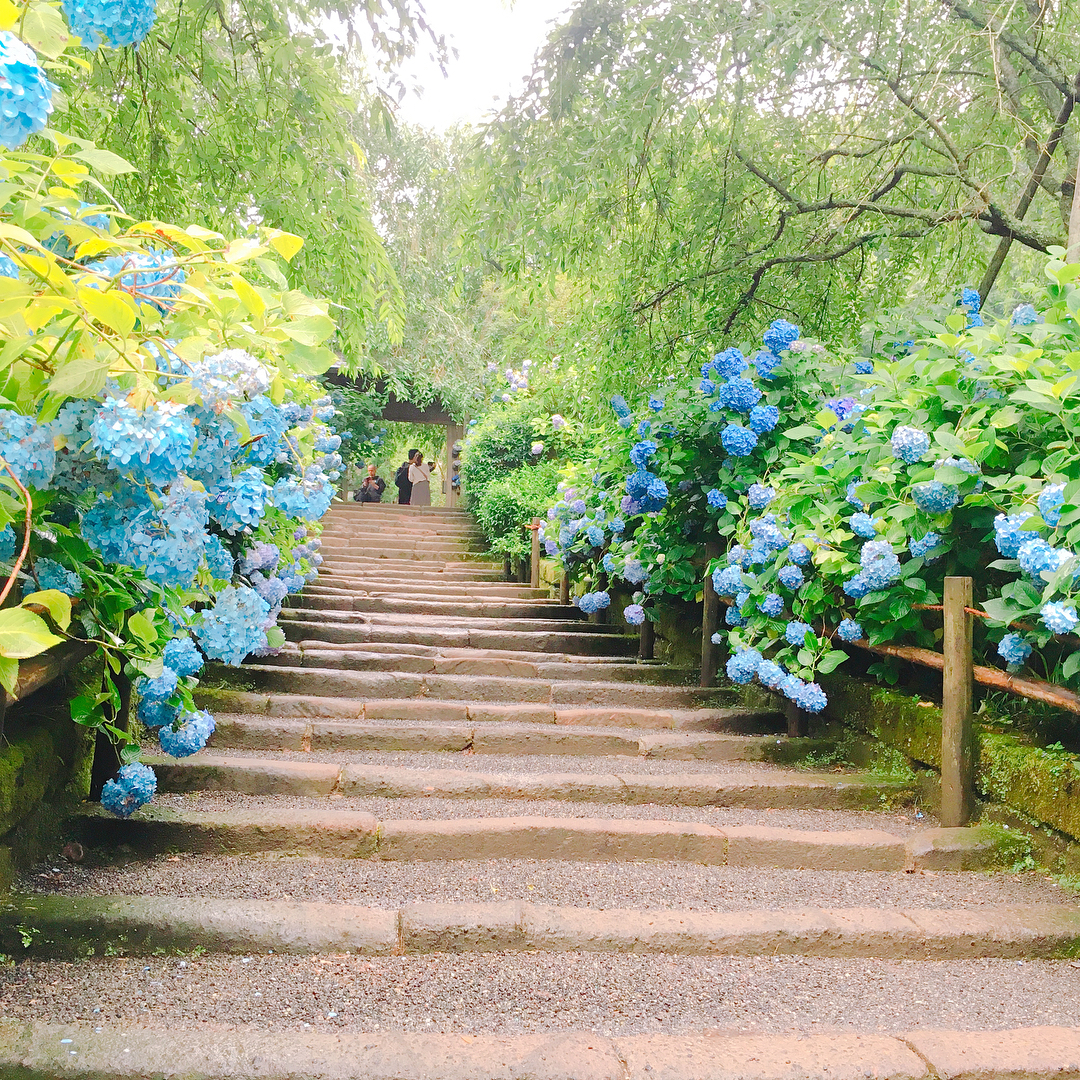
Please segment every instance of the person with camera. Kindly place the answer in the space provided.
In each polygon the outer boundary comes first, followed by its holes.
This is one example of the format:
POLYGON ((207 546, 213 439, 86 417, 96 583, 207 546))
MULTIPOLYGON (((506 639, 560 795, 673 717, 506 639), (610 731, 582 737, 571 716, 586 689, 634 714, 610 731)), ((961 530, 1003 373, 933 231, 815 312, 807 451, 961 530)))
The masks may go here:
POLYGON ((363 481, 356 497, 361 503, 379 503, 386 486, 385 480, 378 476, 377 465, 370 463, 367 467, 367 475, 363 481))

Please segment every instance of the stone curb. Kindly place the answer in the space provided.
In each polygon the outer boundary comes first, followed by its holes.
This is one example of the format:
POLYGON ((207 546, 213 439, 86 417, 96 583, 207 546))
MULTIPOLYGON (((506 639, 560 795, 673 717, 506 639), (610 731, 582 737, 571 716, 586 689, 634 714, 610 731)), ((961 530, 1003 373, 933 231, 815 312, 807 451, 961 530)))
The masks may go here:
POLYGON ((144 761, 155 769, 161 792, 228 791, 253 795, 327 796, 334 793, 350 797, 411 798, 430 796, 439 798, 553 800, 629 805, 641 804, 764 808, 837 809, 876 807, 884 795, 898 795, 908 790, 903 784, 872 781, 853 775, 841 780, 823 775, 750 775, 736 778, 697 773, 658 775, 627 773, 482 773, 478 771, 292 761, 201 753, 180 761, 162 756, 145 756, 144 761))
POLYGON ((192 897, 17 895, 0 913, 0 942, 6 951, 20 955, 78 957, 84 948, 109 949, 129 955, 190 951, 197 947, 221 953, 272 952, 282 954, 346 953, 368 955, 527 951, 746 957, 780 955, 909 959, 1058 958, 1080 954, 1080 911, 1066 905, 979 909, 801 909, 724 912, 579 908, 518 902, 484 903, 420 903, 393 910, 327 903, 209 899, 192 897), (31 924, 37 933, 30 946, 23 946, 19 927, 31 924))
POLYGON ((814 831, 751 826, 718 827, 690 822, 521 816, 510 818, 414 819, 377 821, 372 815, 356 811, 243 809, 210 812, 164 809, 150 805, 126 820, 115 819, 99 808, 88 809, 72 820, 79 837, 89 844, 128 844, 147 852, 182 850, 210 853, 280 851, 348 858, 424 861, 524 858, 600 861, 671 860, 696 862, 704 865, 765 866, 794 869, 841 870, 898 870, 920 866, 910 851, 920 834, 908 840, 877 830, 814 831))
POLYGON ((187 1031, 133 1027, 96 1031, 91 1025, 33 1023, 0 1020, 0 1069, 5 1076, 36 1080, 91 1076, 99 1080, 143 1080, 147 1077, 197 1077, 201 1080, 286 1080, 317 1076, 322 1080, 720 1080, 980 1080, 1070 1080, 1080 1072, 1080 1029, 1045 1027, 996 1032, 919 1032, 903 1035, 658 1035, 611 1038, 581 1031, 512 1037, 464 1034, 245 1032, 210 1025, 187 1031))

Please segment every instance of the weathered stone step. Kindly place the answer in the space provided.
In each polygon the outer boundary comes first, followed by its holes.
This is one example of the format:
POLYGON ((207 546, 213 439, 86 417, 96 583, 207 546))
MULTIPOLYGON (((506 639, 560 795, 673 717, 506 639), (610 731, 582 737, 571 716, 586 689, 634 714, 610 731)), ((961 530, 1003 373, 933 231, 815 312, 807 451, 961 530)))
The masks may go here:
POLYGON ((382 612, 367 613, 335 608, 308 610, 303 607, 303 594, 295 598, 296 607, 285 607, 281 614, 281 621, 296 619, 328 625, 367 626, 408 631, 435 629, 449 629, 467 631, 500 631, 504 633, 568 633, 577 635, 616 638, 624 642, 637 640, 621 633, 621 629, 613 625, 590 623, 580 616, 576 619, 517 619, 511 620, 431 613, 426 615, 382 612))
POLYGON ((790 1034, 626 1035, 612 1038, 589 1030, 510 1036, 463 1033, 353 1032, 332 1029, 277 1032, 205 1024, 154 1028, 140 1024, 98 1025, 9 1019, 0 1021, 0 1068, 15 1080, 48 1080, 77 1076, 105 1080, 144 1080, 148 1077, 178 1076, 177 1064, 183 1062, 184 1075, 203 1080, 378 1080, 786 1080, 1067 1080, 1076 1074, 1080 1057, 1080 1028, 1040 1027, 985 1031, 918 1030, 896 1034, 790 1034))
POLYGON ((180 850, 226 854, 275 851, 343 858, 370 858, 411 861, 482 860, 495 858, 615 861, 657 860, 693 862, 708 865, 744 865, 827 870, 893 870, 942 865, 933 842, 917 832, 907 839, 875 829, 819 831, 752 826, 716 826, 693 822, 621 818, 495 817, 436 820, 417 818, 379 820, 362 811, 231 806, 228 810, 176 810, 152 804, 123 821, 97 808, 85 810, 69 822, 80 839, 93 846, 126 844, 144 853, 180 850))
MULTIPOLYGON (((433 577, 459 579, 472 578, 505 581, 504 564, 488 559, 449 562, 434 560, 419 562, 413 558, 396 560, 387 558, 379 561, 377 569, 381 573, 414 577, 418 580, 425 580, 433 577)), ((370 560, 348 554, 335 553, 324 557, 324 566, 363 573, 365 568, 374 569, 370 560)))
POLYGON ((372 539, 367 541, 352 541, 348 546, 348 555, 341 551, 334 551, 336 558, 342 562, 369 562, 377 560, 393 560, 405 562, 412 560, 452 563, 462 561, 474 561, 483 566, 491 566, 490 562, 484 562, 484 552, 474 549, 462 548, 453 548, 443 544, 438 547, 414 547, 407 544, 400 544, 389 541, 385 544, 381 544, 372 539))
POLYGON ((473 723, 510 722, 562 726, 637 728, 652 731, 718 732, 752 734, 782 731, 786 722, 779 712, 741 708, 651 709, 564 706, 522 702, 507 704, 426 698, 358 698, 280 693, 268 694, 201 685, 194 694, 200 705, 221 712, 280 718, 325 718, 357 721, 390 720, 413 723, 473 723))
POLYGON ((328 514, 322 521, 323 528, 322 535, 328 534, 350 536, 364 531, 377 534, 384 534, 388 526, 398 535, 422 535, 426 536, 459 535, 474 537, 482 536, 481 530, 474 524, 466 520, 457 520, 443 521, 436 519, 418 521, 398 520, 377 522, 360 517, 346 518, 328 514))
POLYGON ((470 648, 504 650, 524 656, 535 653, 586 656, 599 659, 637 654, 637 639, 614 634, 594 634, 585 629, 589 624, 577 624, 574 630, 563 632, 471 629, 467 626, 455 627, 327 621, 317 621, 316 614, 293 609, 279 621, 288 640, 296 642, 317 641, 330 644, 368 646, 373 644, 444 648, 470 648))
POLYGON ((770 760, 782 748, 796 756, 799 740, 765 736, 670 733, 639 736, 635 731, 535 723, 520 724, 491 721, 477 725, 469 722, 467 709, 461 724, 448 724, 384 721, 351 721, 287 719, 217 712, 213 746, 216 751, 231 749, 331 752, 362 751, 410 751, 459 753, 467 749, 478 755, 628 756, 660 761, 698 761, 721 762, 770 760))
POLYGON ((525 600, 546 600, 551 598, 548 589, 533 589, 529 586, 504 582, 437 580, 402 580, 393 575, 367 574, 350 570, 346 573, 327 571, 323 568, 317 581, 318 585, 356 592, 362 590, 373 595, 395 595, 404 597, 417 595, 441 597, 452 596, 462 596, 507 597, 525 600))
POLYGON ((915 795, 915 788, 899 782, 877 781, 851 773, 843 776, 775 771, 737 774, 650 774, 646 772, 483 773, 473 770, 420 768, 322 761, 312 762, 267 757, 249 758, 203 752, 180 761, 148 754, 142 759, 156 771, 160 792, 227 791, 253 795, 327 796, 334 793, 353 798, 405 798, 508 799, 768 809, 874 809, 885 801, 915 795))
MULTIPOLYGON (((683 687, 653 686, 647 684, 443 674, 422 675, 404 672, 352 671, 321 667, 278 667, 267 664, 244 664, 237 674, 249 685, 268 692, 356 698, 402 699, 420 697, 442 700, 553 704, 568 707, 608 706, 614 709, 713 707, 733 699, 733 690, 683 687)), ((221 669, 215 666, 207 672, 220 674, 221 669)))
POLYGON ((368 955, 537 951, 724 956, 788 955, 936 960, 979 958, 1052 958, 1073 956, 1080 947, 1080 910, 1070 905, 979 909, 833 909, 817 907, 729 912, 607 910, 511 901, 488 903, 416 903, 395 909, 290 901, 121 896, 94 896, 15 895, 0 913, 0 946, 8 953, 28 957, 79 957, 89 948, 112 955, 152 955, 163 951, 291 954, 344 953, 368 955), (29 945, 23 943, 27 925, 37 931, 29 945))
POLYGON ((442 614, 502 620, 513 619, 544 619, 568 620, 581 615, 576 607, 559 605, 556 601, 538 601, 522 602, 491 600, 443 600, 432 598, 377 598, 354 595, 347 591, 334 590, 313 586, 305 590, 298 602, 307 610, 349 610, 368 613, 442 614))
MULTIPOLYGON (((344 651, 362 653, 374 653, 391 657, 400 655, 437 659, 496 660, 522 661, 533 666, 540 664, 562 664, 575 665, 578 669, 611 667, 616 670, 633 665, 642 668, 650 666, 652 662, 628 661, 625 656, 601 656, 529 650, 459 646, 447 646, 400 642, 383 642, 373 641, 356 645, 344 651)), ((322 651, 333 653, 342 651, 339 646, 322 639, 298 639, 293 644, 301 652, 322 651)))
POLYGON ((618 658, 594 665, 575 662, 549 662, 482 655, 485 650, 471 650, 471 655, 428 655, 403 652, 369 651, 362 647, 348 649, 315 643, 314 648, 293 644, 284 648, 276 655, 263 658, 261 663, 265 666, 331 669, 345 671, 395 672, 446 675, 509 677, 558 681, 622 682, 662 686, 687 686, 692 684, 694 672, 660 665, 620 662, 618 658))

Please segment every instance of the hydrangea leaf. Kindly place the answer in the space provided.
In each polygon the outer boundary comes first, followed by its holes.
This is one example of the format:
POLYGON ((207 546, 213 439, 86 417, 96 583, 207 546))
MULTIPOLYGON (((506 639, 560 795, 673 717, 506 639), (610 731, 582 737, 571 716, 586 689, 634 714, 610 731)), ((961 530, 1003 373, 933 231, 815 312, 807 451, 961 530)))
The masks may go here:
POLYGON ((46 589, 29 594, 23 598, 22 605, 37 604, 47 608, 53 620, 61 630, 66 630, 71 623, 71 597, 57 589, 46 589))
POLYGON ((54 645, 61 643, 63 639, 55 635, 50 631, 42 618, 25 608, 18 607, 0 610, 0 656, 16 659, 22 659, 38 655, 54 645))
POLYGON ((5 657, 0 657, 0 684, 10 695, 14 696, 17 692, 17 688, 19 669, 19 664, 18 660, 5 657))
POLYGON ((137 171, 135 166, 120 156, 110 151, 97 147, 92 147, 78 152, 74 156, 87 164, 99 173, 110 176, 137 171))
POLYGON ((77 290, 78 301, 96 320, 125 337, 133 330, 137 316, 133 302, 125 297, 120 291, 113 289, 106 291, 90 287, 84 287, 77 290))

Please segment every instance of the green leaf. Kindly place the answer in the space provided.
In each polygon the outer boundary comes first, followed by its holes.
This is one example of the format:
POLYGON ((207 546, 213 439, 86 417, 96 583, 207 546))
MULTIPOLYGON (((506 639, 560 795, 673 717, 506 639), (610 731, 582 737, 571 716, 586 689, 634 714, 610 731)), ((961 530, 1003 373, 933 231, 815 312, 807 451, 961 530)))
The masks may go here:
POLYGON ((152 619, 143 612, 137 612, 128 617, 128 629, 134 637, 145 645, 150 645, 157 641, 157 630, 152 619))
POLYGON ((283 630, 278 626, 272 626, 266 633, 268 647, 274 649, 280 648, 284 646, 286 642, 286 638, 283 630))
POLYGON ((38 655, 54 645, 61 643, 63 639, 51 633, 42 618, 24 608, 17 607, 0 610, 0 656, 18 659, 27 658, 38 655))
POLYGON ((0 657, 0 683, 8 694, 15 696, 17 688, 19 669, 19 664, 18 660, 5 657, 0 657))
POLYGON ((294 341, 306 346, 313 347, 318 346, 335 332, 336 324, 327 316, 319 314, 300 317, 280 324, 281 331, 294 341))
POLYGON ((50 589, 32 593, 24 597, 22 605, 35 604, 48 608, 53 620, 61 630, 67 630, 71 621, 71 598, 60 590, 50 589))
POLYGON ((831 650, 820 660, 817 666, 818 672, 827 674, 833 671, 842 663, 849 659, 848 654, 842 650, 831 650))
POLYGON ((87 398, 98 396, 106 385, 109 367, 109 363, 92 360, 75 359, 64 364, 48 383, 49 393, 58 397, 87 398))
POLYGON ((83 161, 96 171, 108 176, 113 176, 138 171, 136 167, 118 155, 102 148, 95 147, 77 152, 73 156, 83 161))
POLYGON ((1068 656, 1063 663, 1062 672, 1065 679, 1071 679, 1080 669, 1080 651, 1075 651, 1068 656))
POLYGON ((313 375, 321 375, 338 362, 338 357, 328 348, 314 344, 294 343, 292 347, 283 353, 284 358, 294 370, 302 374, 313 375))

